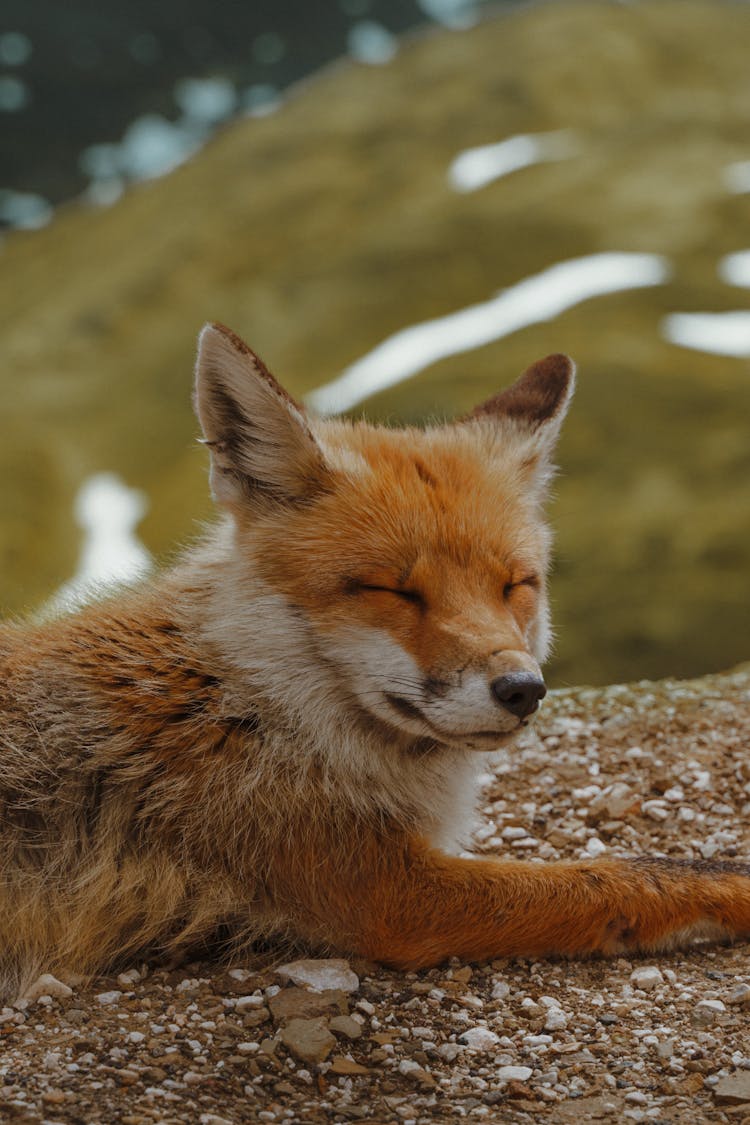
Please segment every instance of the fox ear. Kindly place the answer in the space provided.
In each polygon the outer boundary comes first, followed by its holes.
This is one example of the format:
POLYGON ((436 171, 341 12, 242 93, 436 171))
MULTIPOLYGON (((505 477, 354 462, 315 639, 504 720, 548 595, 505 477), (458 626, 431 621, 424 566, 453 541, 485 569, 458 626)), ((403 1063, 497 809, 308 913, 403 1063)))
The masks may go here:
POLYGON ((310 496, 322 488, 327 471, 323 455, 310 429, 304 411, 275 380, 263 363, 239 337, 221 324, 207 324, 200 334, 196 367, 194 406, 211 454, 211 488, 215 501, 230 507, 262 498, 285 502, 293 502, 310 496))
POLYGON ((575 382, 575 365, 567 355, 553 354, 534 363, 508 388, 496 394, 475 408, 465 421, 490 421, 506 426, 511 425, 524 453, 524 463, 546 475, 546 470, 573 393, 575 382))

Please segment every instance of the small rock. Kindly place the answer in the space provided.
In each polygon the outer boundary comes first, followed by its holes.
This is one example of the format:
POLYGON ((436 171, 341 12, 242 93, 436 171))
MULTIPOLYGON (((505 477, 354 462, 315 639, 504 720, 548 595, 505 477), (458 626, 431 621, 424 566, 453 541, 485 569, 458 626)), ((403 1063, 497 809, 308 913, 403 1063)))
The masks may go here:
POLYGON ((663 795, 664 799, 673 802, 679 802, 684 800, 684 790, 679 786, 673 786, 664 791, 663 795))
POLYGON ((720 1104, 737 1105, 750 1102, 750 1071, 739 1071, 734 1074, 720 1078, 713 1091, 716 1102, 720 1104))
POLYGON ((65 1096, 62 1090, 58 1088, 51 1088, 51 1089, 44 1091, 41 1096, 41 1100, 46 1104, 53 1105, 59 1105, 65 1101, 65 1096))
POLYGON ((48 996, 54 999, 65 999, 73 995, 73 990, 67 985, 50 974, 43 974, 24 992, 24 999, 34 1002, 42 996, 48 996))
POLYGON ((421 1085, 434 1085, 434 1079, 425 1069, 412 1059, 402 1059, 398 1065, 398 1072, 421 1085))
POLYGON ((331 1061, 329 1073, 341 1075, 364 1074, 370 1073, 368 1068, 354 1061, 343 1056, 336 1056, 331 1061))
POLYGON ((478 1026, 468 1029, 460 1035, 460 1038, 471 1051, 478 1052, 488 1051, 495 1047, 499 1041, 499 1036, 488 1028, 482 1026, 478 1026))
POLYGON ((593 858, 596 858, 607 851, 607 846, 599 838, 594 836, 588 839, 585 848, 586 853, 593 858))
POLYGON ((545 1030, 550 1031, 562 1030, 566 1028, 568 1023, 568 1019, 565 1013, 559 1008, 549 1008, 544 1026, 545 1030))
POLYGON ((243 1015, 250 1010, 257 1009, 265 1005, 265 998, 262 992, 256 990, 256 993, 238 997, 235 1003, 235 1011, 243 1015))
POLYGON ((111 1005, 116 1005, 122 997, 122 992, 114 990, 112 991, 104 992, 96 995, 96 999, 99 1004, 104 1006, 111 1005))
POLYGON ((707 1027, 717 1023, 721 1015, 726 1009, 722 1001, 718 1000, 702 1000, 696 1005, 691 1014, 691 1023, 697 1027, 707 1027))
POLYGON ((531 1067, 507 1065, 501 1067, 497 1070, 495 1075, 498 1080, 507 1082, 514 1081, 525 1082, 531 1077, 532 1071, 531 1067))
POLYGON ((437 1047, 437 1054, 447 1062, 453 1062, 461 1052, 461 1045, 450 1042, 446 1042, 437 1047))
POLYGON ((245 1012, 243 1016, 243 1027, 248 1028, 258 1027, 271 1018, 269 1008, 264 1005, 262 1006, 245 1012))
POLYGON ((663 973, 656 966, 638 967, 631 973, 630 980, 633 986, 644 991, 649 991, 653 990, 664 983, 663 973))
POLYGON ((733 989, 728 998, 728 1003, 732 1005, 738 1005, 744 1007, 750 1007, 750 986, 744 983, 738 985, 733 989))
MULTIPOLYGON (((510 1080, 505 1088, 506 1096, 510 1099, 535 1099, 536 1096, 533 1090, 526 1084, 517 1080, 510 1080)), ((519 1108, 524 1108, 528 1110, 536 1109, 535 1105, 527 1100, 523 1105, 519 1105, 519 1108)))
POLYGON ((274 1019, 279 1022, 286 1021, 293 1018, 314 1018, 331 1012, 346 1016, 348 1008, 346 993, 340 989, 326 989, 319 992, 297 987, 288 987, 283 989, 270 999, 269 1006, 274 1019))
POLYGON ((669 811, 665 806, 665 802, 659 799, 645 801, 642 805, 642 812, 651 819, 657 821, 665 821, 669 816, 669 811))
POLYGON ((553 827, 546 833, 545 838, 548 843, 557 848, 564 847, 570 843, 572 839, 571 834, 557 827, 553 827))
POLYGON ((638 797, 629 786, 621 782, 617 782, 607 787, 590 802, 587 817, 591 822, 597 819, 620 819, 628 812, 636 808, 638 801, 638 797))
POLYGON ((501 835, 503 839, 511 841, 525 838, 528 834, 525 828, 518 826, 511 826, 509 825, 502 830, 501 835))
POLYGON ((343 1036, 351 1040, 355 1040, 361 1037, 362 1033, 362 1026, 353 1017, 346 1015, 342 1015, 332 1018, 329 1022, 329 1027, 332 1032, 343 1036))
POLYGON ((280 1039, 295 1057, 309 1063, 318 1063, 324 1061, 331 1052, 336 1043, 335 1039, 323 1018, 311 1019, 302 1019, 296 1018, 291 1020, 281 1032, 280 1039))
POLYGON ((294 984, 308 987, 316 991, 335 990, 339 989, 347 993, 355 991, 359 988, 359 980, 347 961, 342 959, 309 959, 297 961, 280 966, 275 972, 284 979, 290 979, 294 984))
POLYGON ((202 1113, 199 1118, 200 1125, 234 1125, 229 1119, 210 1113, 202 1113))
POLYGON ((135 1070, 128 1068, 123 1068, 118 1070, 115 1077, 120 1084, 128 1086, 136 1084, 140 1079, 140 1074, 135 1070))
POLYGON ((125 990, 132 988, 132 986, 141 980, 141 973, 136 969, 133 969, 120 973, 117 978, 117 983, 125 990))
POLYGON ((496 980, 492 988, 491 998, 495 1000, 501 1000, 506 998, 510 992, 510 988, 506 981, 502 980, 496 980))

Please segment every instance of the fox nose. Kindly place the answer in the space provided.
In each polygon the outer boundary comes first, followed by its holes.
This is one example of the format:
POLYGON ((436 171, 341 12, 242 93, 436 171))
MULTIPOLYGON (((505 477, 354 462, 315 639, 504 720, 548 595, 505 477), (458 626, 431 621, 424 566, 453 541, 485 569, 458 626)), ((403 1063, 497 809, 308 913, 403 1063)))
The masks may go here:
POLYGON ((504 708, 522 720, 538 709, 539 702, 546 694, 546 688, 544 682, 536 676, 527 672, 507 673, 491 682, 491 690, 494 697, 504 708))

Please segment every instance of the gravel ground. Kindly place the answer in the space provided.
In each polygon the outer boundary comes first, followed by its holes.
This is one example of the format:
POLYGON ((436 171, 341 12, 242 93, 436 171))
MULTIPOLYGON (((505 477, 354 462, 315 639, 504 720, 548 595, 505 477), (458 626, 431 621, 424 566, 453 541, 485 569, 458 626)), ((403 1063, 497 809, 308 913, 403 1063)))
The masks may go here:
MULTIPOLYGON (((427 972, 398 974, 364 962, 316 961, 287 966, 222 968, 206 963, 149 972, 144 965, 83 987, 42 978, 30 998, 0 1012, 0 1122, 29 1123, 115 1122, 130 1125, 274 1121, 325 1122, 541 1121, 750 1122, 750 945, 695 948, 686 954, 578 963, 521 960, 469 966, 458 962, 427 972)), ((549 859, 649 853, 679 857, 750 856, 750 760, 750 665, 729 674, 699 680, 556 692, 545 704, 537 726, 514 751, 500 755, 486 788, 477 851, 549 859)))

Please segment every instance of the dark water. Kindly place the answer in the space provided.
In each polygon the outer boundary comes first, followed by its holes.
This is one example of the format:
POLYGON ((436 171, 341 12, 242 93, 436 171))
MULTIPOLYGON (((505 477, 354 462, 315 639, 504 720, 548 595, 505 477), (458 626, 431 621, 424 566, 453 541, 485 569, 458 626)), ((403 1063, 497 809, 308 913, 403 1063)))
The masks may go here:
MULTIPOLYGON (((97 169, 96 156, 86 155, 91 146, 117 143, 133 122, 149 114, 173 123, 185 117, 185 105, 191 98, 190 79, 220 79, 212 92, 203 90, 202 120, 189 122, 194 130, 250 109, 339 56, 354 53, 378 63, 394 48, 389 39, 429 20, 459 27, 471 23, 481 4, 463 0, 297 0, 207 3, 194 0, 106 0, 101 4, 80 0, 4 0, 0 30, 0 190, 31 194, 39 201, 0 201, 0 223, 33 225, 48 216, 42 200, 54 204, 85 191, 97 169)), ((137 169, 123 168, 126 180, 137 169)), ((201 90, 192 89, 193 104, 201 90)))

